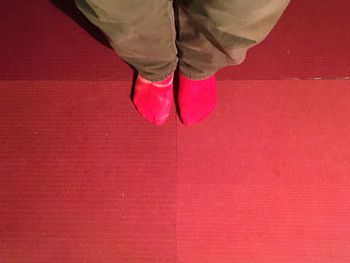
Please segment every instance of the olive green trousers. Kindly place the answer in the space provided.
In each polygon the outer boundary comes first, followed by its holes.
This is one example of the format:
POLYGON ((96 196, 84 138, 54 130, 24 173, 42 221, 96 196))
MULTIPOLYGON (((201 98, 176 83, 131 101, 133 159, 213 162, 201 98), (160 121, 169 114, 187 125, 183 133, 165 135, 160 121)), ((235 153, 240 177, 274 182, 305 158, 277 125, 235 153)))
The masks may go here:
POLYGON ((105 34, 112 47, 121 58, 132 66, 145 78, 151 81, 159 81, 165 79, 178 67, 180 71, 190 79, 204 79, 225 66, 241 64, 244 60, 248 49, 262 41, 266 37, 278 20, 287 6, 290 0, 178 0, 174 5, 173 0, 75 0, 77 6, 83 14, 105 34))

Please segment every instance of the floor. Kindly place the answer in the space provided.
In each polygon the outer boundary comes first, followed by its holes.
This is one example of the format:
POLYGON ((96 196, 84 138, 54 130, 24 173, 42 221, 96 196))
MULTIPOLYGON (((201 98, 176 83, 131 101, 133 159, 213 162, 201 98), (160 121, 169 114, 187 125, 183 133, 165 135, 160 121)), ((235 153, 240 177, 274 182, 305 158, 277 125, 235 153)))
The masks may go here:
POLYGON ((350 72, 349 36, 347 25, 350 2, 321 0, 316 3, 294 1, 265 42, 250 51, 246 64, 221 70, 218 75, 219 104, 214 112, 200 124, 188 128, 180 123, 174 107, 166 125, 159 127, 149 124, 137 114, 130 100, 133 71, 113 53, 97 30, 87 23, 71 1, 38 0, 34 3, 14 1, 3 3, 0 31, 7 41, 0 41, 0 166, 0 262, 46 262, 108 262, 251 263, 261 262, 272 263, 330 263, 348 263, 350 259, 350 72))

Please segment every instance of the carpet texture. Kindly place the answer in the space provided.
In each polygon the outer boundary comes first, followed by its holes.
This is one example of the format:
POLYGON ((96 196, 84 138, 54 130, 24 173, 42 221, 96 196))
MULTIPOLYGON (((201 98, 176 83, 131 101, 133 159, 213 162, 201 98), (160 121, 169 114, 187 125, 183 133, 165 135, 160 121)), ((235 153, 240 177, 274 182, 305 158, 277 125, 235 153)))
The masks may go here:
POLYGON ((350 262, 350 87, 350 64, 348 24, 349 2, 339 0, 311 2, 293 0, 285 14, 266 41, 252 49, 244 65, 222 69, 218 75, 218 105, 214 112, 201 123, 192 127, 183 126, 179 120, 174 106, 166 124, 161 127, 152 125, 138 115, 130 99, 133 71, 113 53, 97 29, 92 27, 74 7, 73 1, 38 0, 34 1, 0 1, 2 14, 0 54, 0 262, 13 263, 134 263, 257 263, 346 263, 350 262))
POLYGON ((0 86, 0 132, 1 136, 0 167, 1 218, 0 257, 2 262, 255 262, 328 262, 347 263, 350 258, 350 180, 349 176, 350 166, 350 92, 347 81, 219 81, 219 106, 202 124, 189 128, 180 124, 174 108, 168 122, 161 128, 149 124, 137 114, 130 101, 130 81, 1 81, 0 86))
MULTIPOLYGON (((105 42, 101 33, 89 24, 74 6, 73 0, 49 0, 17 1, 1 1, 2 19, 3 23, 0 23, 0 33, 3 37, 0 43, 0 79, 21 80, 129 80, 132 71, 130 67, 117 58, 114 52, 109 48, 100 43, 96 43, 96 39, 105 42)), ((246 62, 238 67, 229 67, 220 71, 219 80, 244 79, 248 80, 263 79, 319 78, 328 79, 350 77, 350 48, 349 20, 350 2, 341 0, 331 1, 324 0, 316 1, 293 0, 282 18, 265 41, 260 45, 252 49, 249 53, 246 62)))

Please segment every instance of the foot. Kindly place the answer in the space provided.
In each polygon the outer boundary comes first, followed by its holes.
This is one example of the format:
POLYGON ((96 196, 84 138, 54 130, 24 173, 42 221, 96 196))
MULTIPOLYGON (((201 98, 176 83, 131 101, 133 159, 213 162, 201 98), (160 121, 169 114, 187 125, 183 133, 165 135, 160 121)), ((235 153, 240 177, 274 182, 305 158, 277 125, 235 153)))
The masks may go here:
POLYGON ((135 90, 133 98, 133 102, 138 112, 146 119, 150 122, 159 126, 163 125, 168 117, 170 113, 173 102, 173 82, 174 72, 168 78, 162 81, 154 82, 149 81, 145 79, 139 74, 137 78, 135 86, 135 90))
POLYGON ((178 99, 180 110, 180 115, 182 122, 186 125, 192 125, 201 121, 211 112, 213 111, 216 105, 217 97, 216 79, 214 74, 208 78, 201 80, 193 80, 189 79, 180 72, 179 81, 179 88, 178 99))

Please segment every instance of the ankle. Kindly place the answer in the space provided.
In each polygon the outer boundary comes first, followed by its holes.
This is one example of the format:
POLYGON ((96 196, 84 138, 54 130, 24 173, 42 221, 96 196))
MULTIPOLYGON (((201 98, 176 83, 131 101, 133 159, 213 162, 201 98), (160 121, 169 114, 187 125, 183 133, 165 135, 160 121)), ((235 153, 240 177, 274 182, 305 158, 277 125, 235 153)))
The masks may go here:
POLYGON ((192 81, 204 81, 209 79, 215 76, 216 74, 217 73, 213 73, 209 75, 207 74, 197 75, 191 74, 187 72, 184 72, 180 70, 179 73, 180 76, 185 79, 192 81))
POLYGON ((174 72, 172 72, 166 79, 159 81, 152 81, 148 80, 141 76, 141 74, 138 75, 139 80, 143 83, 147 84, 151 84, 156 87, 166 87, 172 84, 174 79, 174 72))

